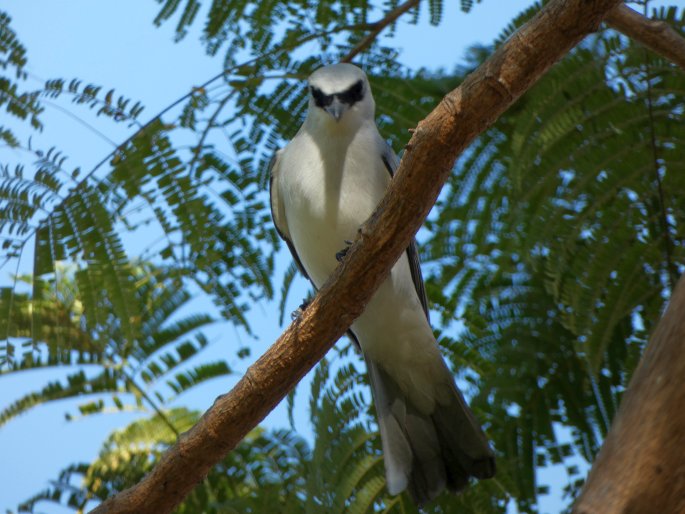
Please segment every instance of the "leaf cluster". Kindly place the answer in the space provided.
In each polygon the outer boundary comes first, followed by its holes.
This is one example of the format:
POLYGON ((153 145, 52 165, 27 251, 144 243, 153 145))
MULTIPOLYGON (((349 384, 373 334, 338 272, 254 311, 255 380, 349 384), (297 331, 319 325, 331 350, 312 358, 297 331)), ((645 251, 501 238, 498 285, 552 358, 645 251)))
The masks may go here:
POLYGON ((3 314, 0 329, 16 341, 21 341, 22 352, 3 373, 14 373, 26 370, 60 366, 70 370, 65 380, 50 382, 27 393, 0 411, 0 426, 37 405, 67 398, 79 400, 78 415, 82 416, 109 411, 159 411, 160 407, 199 383, 231 373, 224 360, 197 363, 190 361, 211 343, 200 331, 216 320, 206 314, 180 314, 191 299, 175 272, 143 264, 132 269, 132 294, 126 301, 128 309, 136 315, 125 322, 118 317, 116 308, 103 288, 96 297, 87 298, 84 293, 89 287, 87 272, 69 267, 61 268, 59 275, 50 281, 35 281, 32 294, 14 292, 6 288, 0 289, 0 310, 3 314), (131 340, 126 336, 129 332, 136 334, 131 340), (99 319, 91 313, 97 311, 99 319))
MULTIPOLYGON (((0 10, 0 106, 9 116, 28 121, 34 129, 39 129, 43 126, 38 118, 42 110, 37 100, 37 94, 22 90, 21 86, 27 75, 25 68, 27 61, 26 50, 11 27, 11 17, 6 13, 0 10)), ((19 141, 9 127, 0 125, 0 142, 12 148, 19 147, 19 141)))

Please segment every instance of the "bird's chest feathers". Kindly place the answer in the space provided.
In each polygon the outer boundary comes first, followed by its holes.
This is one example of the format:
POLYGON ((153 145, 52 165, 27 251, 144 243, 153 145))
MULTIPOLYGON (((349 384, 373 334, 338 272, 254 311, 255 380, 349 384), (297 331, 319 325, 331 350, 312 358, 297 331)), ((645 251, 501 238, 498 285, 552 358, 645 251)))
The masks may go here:
POLYGON ((311 137, 298 138, 297 144, 287 149, 281 171, 281 192, 286 210, 287 222, 292 240, 311 278, 316 282, 322 281, 336 266, 335 253, 345 248, 345 241, 354 239, 360 226, 372 213, 383 196, 391 177, 384 168, 376 140, 358 133, 348 141, 333 138, 316 140, 311 137))
POLYGON ((288 191, 283 191, 289 198, 287 204, 291 207, 298 219, 305 220, 312 230, 334 232, 347 238, 353 237, 358 227, 369 217, 384 194, 389 176, 381 169, 382 161, 373 141, 367 141, 359 136, 349 141, 330 139, 319 141, 309 140, 309 149, 299 151, 298 167, 289 167, 286 182, 288 191), (301 155, 309 156, 303 162, 301 155))

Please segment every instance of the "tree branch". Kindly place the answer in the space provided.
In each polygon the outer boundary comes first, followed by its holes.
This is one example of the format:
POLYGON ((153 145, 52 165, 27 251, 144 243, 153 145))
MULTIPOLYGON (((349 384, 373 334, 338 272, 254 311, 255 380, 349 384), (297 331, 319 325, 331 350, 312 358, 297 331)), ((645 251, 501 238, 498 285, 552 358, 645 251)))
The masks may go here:
POLYGON ((620 5, 611 11, 605 19, 606 24, 619 31, 676 64, 685 72, 685 39, 666 22, 647 18, 634 10, 624 5, 620 5))
POLYGON ((111 498, 95 509, 95 513, 163 514, 171 511, 206 475, 211 467, 240 442, 321 358, 359 315, 394 263, 406 249, 436 200, 442 186, 449 176, 458 155, 528 89, 559 59, 588 34, 596 30, 608 10, 616 6, 621 0, 553 0, 513 36, 455 90, 448 94, 430 115, 418 125, 387 194, 374 214, 360 229, 360 235, 342 264, 329 279, 299 319, 292 323, 271 348, 253 364, 231 392, 218 398, 197 424, 166 452, 157 465, 140 483, 111 498))
POLYGON ((685 276, 680 278, 664 315, 655 330, 625 394, 611 429, 593 466, 583 490, 573 509, 573 514, 685 513, 685 460, 682 455, 685 444, 685 388, 682 381, 685 376, 685 359, 682 354, 685 341, 685 276))
POLYGON ((418 5, 419 0, 409 0, 388 12, 384 18, 372 24, 371 32, 367 35, 345 56, 341 60, 341 62, 350 62, 360 53, 370 46, 376 38, 385 28, 393 23, 403 14, 412 8, 418 5))

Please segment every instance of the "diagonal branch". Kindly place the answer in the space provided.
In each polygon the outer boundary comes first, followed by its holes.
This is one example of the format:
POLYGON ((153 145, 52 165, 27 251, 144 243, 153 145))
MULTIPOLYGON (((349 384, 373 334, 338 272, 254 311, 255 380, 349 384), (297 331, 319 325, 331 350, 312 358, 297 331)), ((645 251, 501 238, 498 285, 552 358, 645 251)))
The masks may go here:
POLYGON ((610 11, 605 20, 606 24, 638 42, 671 61, 685 71, 685 38, 664 21, 649 19, 623 4, 610 11))
POLYGON ((407 0, 406 2, 398 6, 394 9, 388 12, 384 18, 370 25, 370 32, 351 50, 339 61, 343 62, 350 62, 360 53, 367 49, 384 29, 393 23, 402 15, 419 4, 419 0, 407 0))
POLYGON ((436 200, 442 186, 449 176, 458 155, 483 131, 489 127, 559 59, 588 34, 597 29, 607 11, 617 5, 621 0, 552 0, 457 88, 446 96, 431 114, 419 124, 409 144, 388 193, 375 213, 362 227, 357 241, 350 249, 344 262, 329 279, 300 318, 291 324, 271 348, 253 364, 231 392, 218 398, 198 423, 165 454, 155 468, 139 484, 112 497, 93 511, 100 514, 111 513, 161 514, 169 512, 205 477, 211 467, 243 439, 329 349, 359 315, 394 263, 406 249, 436 200))

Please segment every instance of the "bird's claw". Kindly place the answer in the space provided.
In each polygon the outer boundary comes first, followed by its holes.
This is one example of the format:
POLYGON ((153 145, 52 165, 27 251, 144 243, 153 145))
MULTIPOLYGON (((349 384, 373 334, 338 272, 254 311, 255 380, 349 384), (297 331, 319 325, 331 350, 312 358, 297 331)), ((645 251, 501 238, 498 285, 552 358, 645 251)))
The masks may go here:
POLYGON ((307 308, 310 303, 310 301, 308 300, 304 300, 296 310, 291 313, 291 318, 293 321, 298 320, 301 318, 304 313, 305 309, 307 308))
POLYGON ((335 257, 338 262, 342 262, 348 252, 350 247, 353 243, 352 241, 346 240, 345 241, 346 247, 336 253, 335 257))

